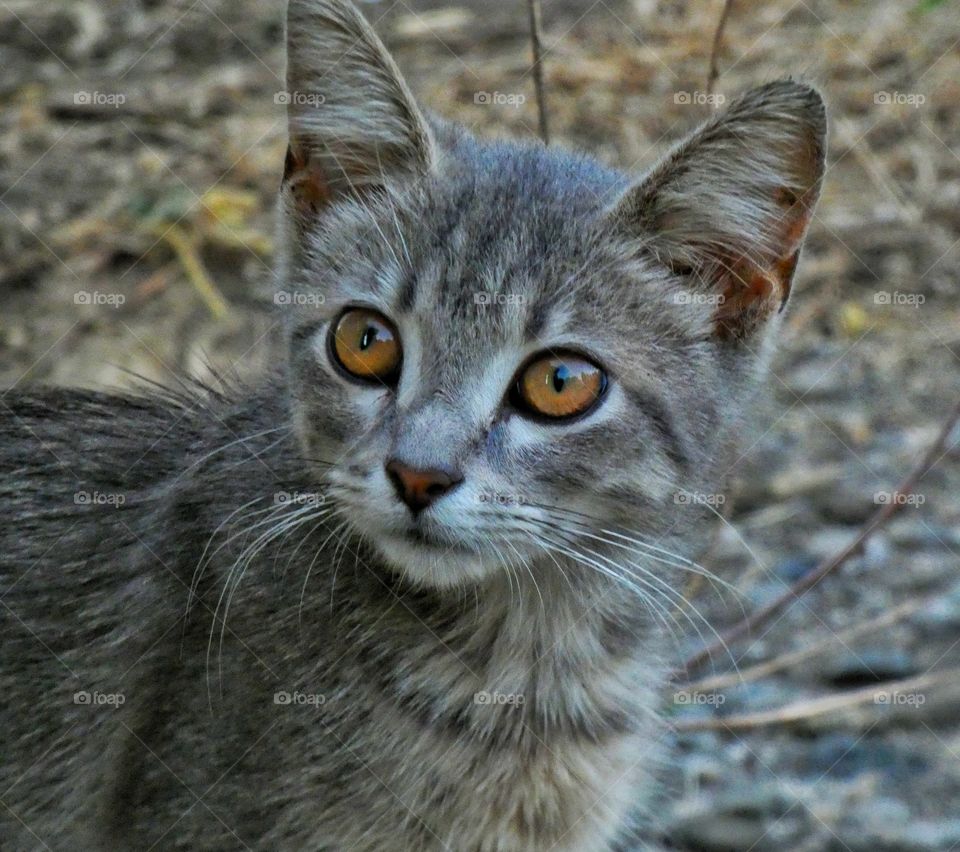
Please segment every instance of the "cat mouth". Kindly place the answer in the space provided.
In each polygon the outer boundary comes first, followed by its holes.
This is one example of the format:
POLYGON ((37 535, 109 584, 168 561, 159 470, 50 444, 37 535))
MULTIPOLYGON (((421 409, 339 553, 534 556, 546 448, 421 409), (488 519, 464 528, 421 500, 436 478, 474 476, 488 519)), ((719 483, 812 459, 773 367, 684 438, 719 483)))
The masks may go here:
POLYGON ((402 571, 412 580, 434 588, 449 588, 468 581, 480 581, 495 568, 495 563, 491 562, 492 555, 454 537, 454 530, 433 529, 423 524, 417 523, 386 530, 371 536, 372 542, 386 561, 402 571))
POLYGON ((420 527, 409 527, 401 536, 410 544, 427 550, 448 553, 468 553, 472 552, 462 545, 440 537, 420 527))

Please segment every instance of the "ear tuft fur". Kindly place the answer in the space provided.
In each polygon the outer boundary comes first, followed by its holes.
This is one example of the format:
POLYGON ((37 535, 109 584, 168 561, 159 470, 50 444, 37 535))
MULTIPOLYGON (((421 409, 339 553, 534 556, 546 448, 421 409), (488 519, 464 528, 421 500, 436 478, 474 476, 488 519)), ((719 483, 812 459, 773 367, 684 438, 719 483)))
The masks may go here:
POLYGON ((824 169, 826 124, 825 108, 818 91, 806 85, 785 79, 751 90, 677 146, 666 158, 618 201, 612 215, 616 224, 651 250, 670 268, 716 296, 715 330, 720 339, 742 339, 752 335, 786 304, 802 243, 818 197, 824 169))
POLYGON ((284 176, 285 188, 292 192, 299 212, 312 214, 344 193, 360 193, 391 180, 422 174, 432 166, 435 146, 427 123, 383 43, 357 9, 345 0, 289 0, 287 19, 287 102, 290 143, 284 176))

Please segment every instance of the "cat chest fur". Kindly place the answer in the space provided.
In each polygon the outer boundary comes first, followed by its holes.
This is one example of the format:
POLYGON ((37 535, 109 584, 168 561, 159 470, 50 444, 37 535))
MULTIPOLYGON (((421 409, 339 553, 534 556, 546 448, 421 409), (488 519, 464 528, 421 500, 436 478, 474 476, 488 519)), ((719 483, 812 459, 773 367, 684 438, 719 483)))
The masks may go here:
MULTIPOLYGON (((363 682, 371 749, 364 749, 365 735, 354 732, 358 760, 404 804, 399 812, 413 845, 495 852, 532 849, 606 850, 625 829, 640 798, 638 788, 657 755, 656 736, 650 733, 654 699, 644 687, 653 668, 611 647, 600 614, 577 623, 536 610, 515 600, 498 612, 477 612, 466 606, 461 617, 447 623, 420 624, 404 642, 396 624, 387 624, 379 640, 356 649, 348 666, 357 665, 356 683, 363 682)), ((364 848, 366 829, 344 814, 342 842, 364 848)), ((384 848, 398 813, 383 815, 384 837, 368 848, 384 848)))

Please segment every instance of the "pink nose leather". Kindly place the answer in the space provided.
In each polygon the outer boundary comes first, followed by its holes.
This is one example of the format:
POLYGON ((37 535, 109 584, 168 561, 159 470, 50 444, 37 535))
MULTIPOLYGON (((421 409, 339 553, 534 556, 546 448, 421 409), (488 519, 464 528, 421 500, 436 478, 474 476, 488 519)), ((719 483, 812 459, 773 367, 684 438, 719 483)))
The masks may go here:
POLYGON ((393 458, 386 465, 387 474, 393 484, 398 496, 415 514, 430 506, 441 497, 455 488, 464 479, 461 475, 434 468, 416 469, 393 458))

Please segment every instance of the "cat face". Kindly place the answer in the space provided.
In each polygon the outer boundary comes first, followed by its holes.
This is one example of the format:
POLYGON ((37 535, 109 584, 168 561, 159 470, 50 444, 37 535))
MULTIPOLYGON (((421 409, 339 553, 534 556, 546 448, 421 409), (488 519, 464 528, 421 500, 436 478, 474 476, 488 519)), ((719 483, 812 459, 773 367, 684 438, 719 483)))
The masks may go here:
POLYGON ((651 540, 674 531, 688 502, 681 495, 709 489, 718 448, 737 418, 766 351, 790 282, 822 172, 823 106, 814 91, 789 81, 755 90, 686 141, 645 177, 635 181, 589 160, 531 145, 487 144, 421 114, 380 42, 355 10, 342 2, 293 0, 289 13, 289 91, 314 97, 290 97, 290 149, 281 202, 281 286, 287 303, 294 418, 303 448, 343 519, 412 580, 441 588, 473 581, 510 566, 562 559, 589 539, 597 561, 622 536, 651 540))
POLYGON ((675 298, 680 291, 653 261, 630 257, 623 246, 605 236, 605 210, 621 181, 587 163, 529 148, 481 152, 471 141, 447 142, 448 157, 470 167, 421 183, 414 192, 347 205, 328 213, 327 226, 306 256, 297 293, 314 293, 317 306, 301 313, 292 331, 292 368, 298 403, 298 426, 311 456, 334 464, 324 472, 334 498, 372 542, 419 575, 450 581, 481 573, 500 561, 541 554, 542 522, 566 514, 606 525, 629 515, 632 525, 662 516, 653 507, 671 499, 672 484, 702 455, 703 441, 681 425, 683 408, 695 405, 706 423, 715 420, 714 402, 695 401, 716 371, 702 338, 708 333, 703 317, 675 298))

